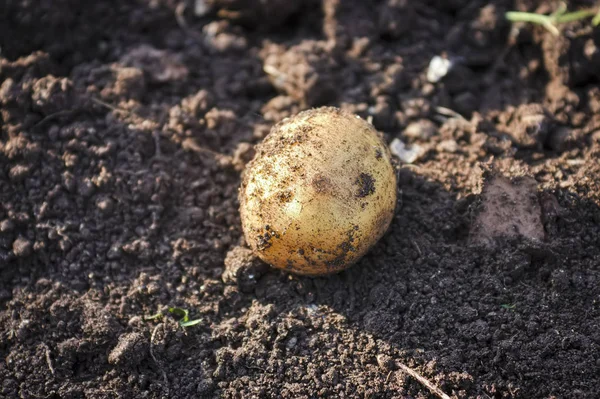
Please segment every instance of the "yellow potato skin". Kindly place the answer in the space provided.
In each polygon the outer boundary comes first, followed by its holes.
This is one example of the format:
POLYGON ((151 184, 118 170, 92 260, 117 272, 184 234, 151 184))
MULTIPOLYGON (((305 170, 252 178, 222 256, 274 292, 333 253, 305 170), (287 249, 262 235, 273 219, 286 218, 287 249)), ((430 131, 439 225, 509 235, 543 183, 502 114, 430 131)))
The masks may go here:
POLYGON ((324 107, 305 111, 274 126, 262 143, 257 146, 255 158, 247 165, 243 174, 239 194, 241 220, 247 243, 262 260, 273 266, 296 274, 317 276, 338 272, 354 264, 377 242, 389 227, 395 211, 397 184, 389 150, 372 125, 353 114, 333 107, 324 107))

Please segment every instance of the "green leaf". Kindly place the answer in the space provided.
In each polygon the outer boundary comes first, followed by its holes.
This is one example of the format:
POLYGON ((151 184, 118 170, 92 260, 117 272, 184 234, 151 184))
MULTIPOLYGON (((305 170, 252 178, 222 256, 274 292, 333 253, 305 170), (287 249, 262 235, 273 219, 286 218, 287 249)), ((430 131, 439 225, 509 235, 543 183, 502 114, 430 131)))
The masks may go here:
POLYGON ((505 309, 514 309, 516 306, 516 304, 502 304, 501 307, 505 309))
POLYGON ((185 321, 180 321, 179 323, 181 327, 188 327, 196 325, 202 322, 204 320, 200 319, 196 319, 183 322, 185 321))
POLYGON ((594 17, 592 21, 592 23, 595 27, 596 26, 600 25, 600 10, 594 17))
POLYGON ((175 315, 180 317, 180 319, 178 323, 182 328, 193 326, 199 324, 204 320, 200 319, 189 320, 189 312, 187 309, 170 307, 169 312, 175 315))
POLYGON ((181 317, 180 323, 181 322, 187 322, 189 319, 189 311, 186 309, 169 307, 169 312, 173 314, 181 317))

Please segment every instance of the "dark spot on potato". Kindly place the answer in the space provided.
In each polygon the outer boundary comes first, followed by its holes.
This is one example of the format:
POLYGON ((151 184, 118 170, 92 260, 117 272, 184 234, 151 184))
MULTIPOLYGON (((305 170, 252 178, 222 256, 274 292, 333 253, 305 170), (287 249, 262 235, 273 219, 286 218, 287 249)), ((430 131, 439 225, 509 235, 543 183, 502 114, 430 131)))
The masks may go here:
MULTIPOLYGON (((286 146, 290 146, 298 144, 300 144, 305 140, 306 136, 301 134, 296 134, 294 135, 288 136, 284 136, 280 137, 280 140, 282 144, 286 146)), ((306 133, 311 131, 310 130, 312 129, 300 129, 302 130, 306 133)))
POLYGON ((300 255, 304 255, 305 253, 304 249, 300 248, 298 251, 298 252, 300 255))
POLYGON ((350 241, 344 241, 343 243, 339 245, 339 247, 343 252, 345 254, 349 252, 354 252, 356 249, 351 243, 350 241))
POLYGON ((302 132, 306 134, 310 133, 313 129, 313 126, 309 124, 307 124, 300 126, 301 133, 302 132))
POLYGON ((321 248, 311 247, 311 251, 312 249, 313 253, 322 254, 328 254, 330 255, 334 253, 332 251, 328 251, 321 248))
POLYGON ((257 241, 256 239, 257 244, 257 248, 259 251, 263 251, 269 248, 272 244, 271 240, 272 236, 268 233, 264 233, 266 234, 258 235, 257 237, 257 241))
POLYGON ((383 159, 382 158, 383 154, 381 150, 382 149, 377 148, 376 150, 376 154, 375 155, 377 160, 383 159))
POLYGON ((332 191, 332 185, 329 179, 321 175, 317 175, 312 179, 311 184, 316 192, 319 193, 323 193, 332 191))
POLYGON ((356 231, 358 231, 358 226, 354 226, 353 229, 349 230, 347 233, 348 237, 348 241, 352 243, 353 241, 354 243, 355 236, 354 236, 356 231))
POLYGON ((280 203, 282 203, 282 204, 290 202, 292 200, 293 196, 292 192, 290 190, 286 190, 277 194, 277 197, 280 203))
POLYGON ((263 251, 267 249, 272 246, 272 242, 273 238, 280 238, 279 234, 271 229, 269 225, 265 225, 265 232, 257 236, 257 248, 259 251, 263 251))
POLYGON ((251 195, 255 197, 261 198, 264 194, 264 192, 263 188, 259 187, 254 190, 254 191, 251 195))
POLYGON ((375 180, 370 174, 366 173, 361 173, 354 183, 359 186, 359 190, 356 196, 360 198, 363 198, 374 193, 375 191, 375 180))

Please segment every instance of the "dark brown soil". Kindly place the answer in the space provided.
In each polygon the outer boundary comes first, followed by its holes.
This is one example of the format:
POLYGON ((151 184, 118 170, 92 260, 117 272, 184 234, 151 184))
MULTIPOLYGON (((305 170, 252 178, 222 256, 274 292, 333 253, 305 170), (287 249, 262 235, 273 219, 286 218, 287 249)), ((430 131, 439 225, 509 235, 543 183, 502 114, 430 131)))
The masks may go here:
MULTIPOLYGON (((407 365, 453 398, 596 398, 600 396, 600 105, 600 31, 583 22, 568 25, 558 39, 539 27, 507 24, 502 15, 510 9, 552 11, 559 2, 505 1, 305 0, 291 7, 286 1, 210 0, 207 15, 195 16, 193 0, 96 1, 60 0, 3 0, 0 9, 0 398, 314 398, 318 397, 423 398, 435 397, 397 364, 407 365), (396 137, 423 148, 423 155, 412 165, 399 165, 400 194, 395 218, 388 233, 365 258, 349 270, 327 278, 299 278, 263 266, 243 248, 237 201, 240 169, 252 156, 252 148, 276 122, 305 108, 324 104, 339 106, 371 119, 389 142, 396 137), (483 242, 473 238, 478 213, 491 203, 504 204, 500 214, 519 219, 522 203, 512 215, 508 203, 479 196, 491 169, 509 180, 533 177, 530 209, 541 213, 544 239, 529 239, 517 233, 483 242), (440 83, 427 83, 425 70, 433 55, 449 54, 458 64, 440 83), (183 329, 166 308, 182 307, 201 323, 183 329), (144 319, 161 311, 164 318, 144 319)), ((571 8, 591 6, 593 1, 571 1, 571 8)))

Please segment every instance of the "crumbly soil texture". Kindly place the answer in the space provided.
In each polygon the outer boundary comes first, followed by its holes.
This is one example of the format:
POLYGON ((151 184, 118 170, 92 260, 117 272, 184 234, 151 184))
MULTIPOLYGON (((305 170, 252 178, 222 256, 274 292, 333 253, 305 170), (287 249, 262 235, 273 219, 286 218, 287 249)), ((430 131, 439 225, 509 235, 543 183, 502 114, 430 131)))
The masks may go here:
MULTIPOLYGON (((557 37, 538 26, 506 23, 504 12, 511 10, 551 13, 559 1, 257 0, 132 0, 0 1, 0 398, 438 398, 441 392, 453 398, 598 398, 600 361, 600 32, 586 21, 569 23, 557 37), (275 124, 303 109, 330 104, 369 118, 389 143, 398 138, 411 150, 410 164, 397 160, 398 196, 396 215, 387 233, 359 263, 337 275, 317 278, 298 277, 267 267, 247 250, 241 230, 237 196, 242 168, 253 156, 253 148, 275 124), (437 82, 427 81, 428 62, 437 55, 451 59, 452 69, 437 82), (438 388, 432 392, 416 375, 438 388)), ((594 6, 593 1, 571 1, 572 10, 594 6)))

